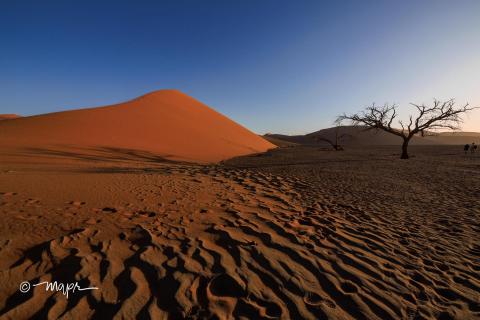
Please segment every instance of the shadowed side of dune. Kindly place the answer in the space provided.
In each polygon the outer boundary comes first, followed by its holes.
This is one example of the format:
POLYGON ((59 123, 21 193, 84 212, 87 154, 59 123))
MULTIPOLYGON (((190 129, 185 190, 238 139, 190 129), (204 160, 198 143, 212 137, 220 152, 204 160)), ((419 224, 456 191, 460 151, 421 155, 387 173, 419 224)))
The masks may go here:
MULTIPOLYGON (((380 130, 368 130, 363 126, 341 126, 323 129, 304 135, 294 135, 268 134, 263 137, 278 146, 284 146, 293 144, 308 145, 328 145, 327 140, 334 141, 338 140, 338 144, 353 146, 357 145, 362 146, 374 146, 401 145, 402 141, 400 137, 391 134, 380 130)), ((419 135, 412 138, 411 145, 461 145, 472 142, 479 143, 480 139, 480 133, 474 132, 441 132, 437 133, 430 133, 424 137, 419 135)))

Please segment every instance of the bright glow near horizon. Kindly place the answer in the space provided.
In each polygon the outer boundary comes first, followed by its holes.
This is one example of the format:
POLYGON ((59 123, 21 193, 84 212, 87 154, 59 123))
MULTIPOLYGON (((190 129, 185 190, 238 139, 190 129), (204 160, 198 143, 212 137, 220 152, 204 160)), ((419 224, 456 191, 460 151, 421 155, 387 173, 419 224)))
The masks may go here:
MULTIPOLYGON (((2 5, 0 12, 0 36, 2 43, 0 54, 0 113, 15 113, 26 115, 110 104, 130 99, 150 91, 165 88, 176 88, 198 99, 258 133, 269 132, 291 134, 308 133, 331 125, 337 114, 355 112, 372 103, 398 103, 404 116, 411 110, 407 103, 431 103, 433 98, 443 99, 456 98, 457 102, 480 106, 480 1, 433 1, 348 1, 324 3, 317 1, 201 1, 169 1, 160 3, 106 2, 11 2, 2 5)), ((480 109, 465 116, 464 131, 480 131, 480 109)))

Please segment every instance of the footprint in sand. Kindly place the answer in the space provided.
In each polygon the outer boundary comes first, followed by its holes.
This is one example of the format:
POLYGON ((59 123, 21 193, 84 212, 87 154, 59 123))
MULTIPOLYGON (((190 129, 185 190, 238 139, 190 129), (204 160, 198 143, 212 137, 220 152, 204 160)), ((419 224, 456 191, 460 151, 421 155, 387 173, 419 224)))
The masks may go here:
POLYGON ((75 201, 70 201, 68 204, 79 207, 80 206, 87 204, 85 203, 87 202, 79 201, 73 200, 75 201))
POLYGON ((0 193, 1 195, 6 196, 13 196, 18 194, 15 192, 3 192, 1 193, 0 193))
POLYGON ((101 222, 101 219, 89 218, 91 219, 86 220, 85 223, 91 225, 97 224, 97 223, 101 222))
POLYGON ((311 292, 306 292, 305 296, 304 297, 304 301, 307 305, 316 306, 320 305, 323 301, 324 299, 319 295, 315 293, 311 292))
POLYGON ((332 309, 336 307, 335 303, 331 300, 322 298, 321 296, 313 292, 306 292, 304 299, 305 304, 315 307, 319 307, 320 305, 324 305, 332 309))
POLYGON ((39 204, 40 202, 40 200, 38 199, 32 198, 28 198, 30 199, 25 200, 25 204, 30 205, 39 204))
POLYGON ((358 292, 358 287, 353 283, 349 281, 346 281, 341 284, 341 286, 342 290, 346 293, 354 293, 358 292))
POLYGON ((310 243, 306 243, 305 246, 306 248, 310 250, 314 250, 315 248, 315 246, 314 245, 310 243))
POLYGON ((145 217, 155 217, 156 215, 156 213, 152 211, 142 210, 135 212, 135 215, 145 217))
POLYGON ((282 313, 282 309, 278 304, 271 302, 266 302, 264 305, 264 312, 263 312, 266 317, 272 319, 277 319, 281 317, 282 313))
POLYGON ((220 274, 213 278, 208 285, 207 289, 213 296, 222 297, 232 297, 237 298, 246 296, 245 290, 234 278, 227 274, 220 274))

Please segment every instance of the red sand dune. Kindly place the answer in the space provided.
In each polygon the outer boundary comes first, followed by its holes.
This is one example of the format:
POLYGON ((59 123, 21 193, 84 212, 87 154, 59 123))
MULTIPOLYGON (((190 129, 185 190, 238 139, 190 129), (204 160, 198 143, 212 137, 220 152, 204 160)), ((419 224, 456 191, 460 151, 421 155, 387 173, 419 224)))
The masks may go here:
POLYGON ((176 90, 159 90, 124 103, 109 106, 53 113, 16 119, 12 121, 5 121, 0 124, 0 145, 1 149, 35 150, 40 154, 61 155, 72 154, 73 149, 91 152, 101 152, 107 150, 121 151, 125 154, 142 154, 152 158, 206 163, 219 161, 237 156, 266 151, 274 146, 269 142, 198 101, 176 90))
POLYGON ((0 114, 0 120, 6 120, 13 119, 21 117, 21 116, 14 114, 0 114))

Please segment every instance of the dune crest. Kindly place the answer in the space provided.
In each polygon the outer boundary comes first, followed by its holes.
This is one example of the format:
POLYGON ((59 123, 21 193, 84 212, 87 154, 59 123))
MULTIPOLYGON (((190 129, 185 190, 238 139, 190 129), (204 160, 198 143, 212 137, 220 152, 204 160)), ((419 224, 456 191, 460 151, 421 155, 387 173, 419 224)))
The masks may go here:
POLYGON ((51 155, 53 150, 57 155, 71 154, 72 148, 81 150, 88 153, 96 153, 106 149, 122 150, 123 154, 132 153, 143 153, 159 159, 204 163, 215 162, 237 156, 261 152, 274 148, 272 144, 202 103, 176 90, 160 90, 142 96, 127 102, 109 106, 67 111, 20 118, 0 124, 0 147, 5 148, 26 150, 35 149, 38 155, 42 150, 51 155))
MULTIPOLYGON (((401 145, 402 138, 383 131, 368 130, 363 126, 340 126, 323 129, 304 135, 296 135, 268 134, 263 137, 277 145, 282 146, 286 144, 295 144, 306 145, 325 144, 322 138, 334 141, 337 134, 342 145, 376 146, 401 145)), ((480 132, 438 132, 432 133, 423 137, 419 135, 413 137, 411 141, 411 145, 461 145, 473 142, 479 143, 480 139, 480 132)))
POLYGON ((15 114, 0 114, 0 120, 6 120, 19 118, 22 116, 15 114))

